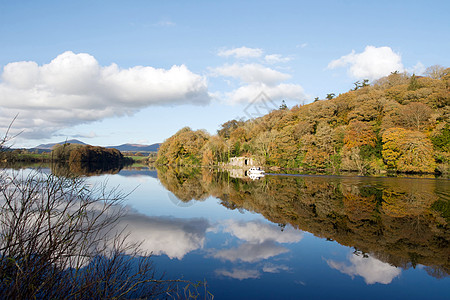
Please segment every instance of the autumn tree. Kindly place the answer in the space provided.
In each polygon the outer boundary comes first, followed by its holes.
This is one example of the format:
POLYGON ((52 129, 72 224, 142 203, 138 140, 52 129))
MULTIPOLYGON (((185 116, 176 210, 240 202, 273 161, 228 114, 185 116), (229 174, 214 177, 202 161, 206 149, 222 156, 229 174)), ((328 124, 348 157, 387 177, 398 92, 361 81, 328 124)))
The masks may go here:
POLYGON ((203 153, 202 161, 202 165, 213 165, 219 162, 226 162, 228 159, 227 147, 226 143, 223 139, 218 136, 212 136, 205 144, 202 149, 203 153))
POLYGON ((445 68, 442 66, 438 65, 434 65, 427 68, 426 67, 425 74, 427 74, 430 78, 435 79, 441 79, 447 73, 445 68))
POLYGON ((416 102, 412 102, 402 107, 400 114, 400 121, 405 128, 411 129, 419 131, 423 129, 426 125, 431 116, 433 110, 426 105, 422 103, 416 102))
POLYGON ((233 131, 237 128, 243 124, 243 121, 237 120, 230 120, 221 125, 221 129, 219 129, 217 133, 218 133, 219 136, 225 139, 229 139, 232 131, 233 131))
POLYGON ((177 132, 177 133, 165 141, 160 147, 158 154, 157 163, 161 164, 192 165, 200 165, 203 156, 202 149, 204 145, 209 139, 209 134, 202 130, 193 131, 190 127, 185 127, 177 132))
POLYGON ((376 144, 377 138, 371 126, 367 122, 363 122, 353 119, 347 127, 344 138, 344 146, 342 150, 342 168, 346 170, 357 170, 361 174, 366 174, 369 167, 369 161, 371 158, 369 154, 376 144))
POLYGON ((420 172, 431 173, 435 171, 436 165, 433 155, 434 155, 433 147, 431 141, 422 132, 408 130, 401 128, 392 128, 383 133, 383 148, 382 152, 383 158, 387 166, 395 170, 402 172, 420 172))
POLYGON ((354 120, 349 123, 344 139, 345 145, 349 148, 365 146, 369 146, 374 147, 376 142, 376 137, 370 125, 366 122, 362 122, 357 120, 354 120))
POLYGON ((65 143, 63 144, 58 144, 54 146, 53 146, 51 154, 53 160, 63 162, 68 162, 72 151, 77 149, 83 146, 84 145, 78 144, 65 143))

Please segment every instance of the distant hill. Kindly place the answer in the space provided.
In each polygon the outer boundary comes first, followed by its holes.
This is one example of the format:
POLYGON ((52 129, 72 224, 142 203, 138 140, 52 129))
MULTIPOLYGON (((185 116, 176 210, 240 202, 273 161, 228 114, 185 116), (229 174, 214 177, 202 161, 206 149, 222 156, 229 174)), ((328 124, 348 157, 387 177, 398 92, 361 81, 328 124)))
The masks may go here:
MULTIPOLYGON (((160 147, 161 143, 157 143, 149 145, 135 144, 124 144, 117 146, 109 146, 104 148, 114 148, 122 152, 124 151, 127 152, 154 152, 158 151, 159 147, 160 147)), ((64 141, 57 143, 41 144, 29 150, 39 150, 50 151, 55 145, 67 143, 74 144, 88 145, 87 144, 83 142, 76 139, 75 139, 64 141)))
POLYGON ((57 143, 42 144, 35 147, 33 149, 51 150, 55 145, 67 143, 74 144, 78 144, 87 145, 87 144, 81 141, 74 139, 70 140, 69 140, 57 143))
POLYGON ((120 150, 118 151, 139 152, 154 152, 158 151, 159 147, 160 147, 161 143, 156 143, 151 145, 131 144, 125 144, 117 146, 110 146, 105 148, 114 148, 120 150))

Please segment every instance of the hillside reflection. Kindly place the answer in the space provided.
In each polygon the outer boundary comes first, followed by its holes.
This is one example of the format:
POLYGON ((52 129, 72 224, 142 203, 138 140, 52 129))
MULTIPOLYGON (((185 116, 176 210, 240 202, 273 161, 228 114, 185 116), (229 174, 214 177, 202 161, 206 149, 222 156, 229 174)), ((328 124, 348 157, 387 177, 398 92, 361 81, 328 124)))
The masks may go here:
POLYGON ((50 166, 52 174, 59 176, 95 176, 105 174, 117 174, 124 166, 123 164, 117 163, 106 164, 102 163, 74 162, 68 163, 64 163, 56 162, 49 165, 50 166))
MULTIPOLYGON (((163 186, 184 202, 195 200, 203 200, 210 196, 220 199, 222 205, 230 209, 245 210, 258 213, 279 226, 281 230, 288 224, 297 229, 309 232, 319 237, 334 240, 343 245, 353 247, 357 255, 350 257, 348 263, 328 260, 329 266, 351 276, 361 273, 371 264, 376 264, 382 271, 386 264, 392 265, 391 278, 398 275, 395 266, 407 269, 420 264, 425 266, 428 273, 435 277, 447 277, 450 272, 450 187, 448 179, 386 178, 306 176, 267 176, 258 182, 247 179, 231 178, 228 174, 207 169, 181 169, 163 168, 158 170, 158 176, 163 186), (370 257, 373 261, 365 260, 364 264, 358 257, 370 257)), ((246 251, 237 248, 213 254, 218 258, 230 260, 247 260, 252 258, 238 257, 246 251)), ((229 276, 243 276, 238 270, 226 271, 229 276)), ((366 282, 383 282, 378 278, 366 278, 366 282)))

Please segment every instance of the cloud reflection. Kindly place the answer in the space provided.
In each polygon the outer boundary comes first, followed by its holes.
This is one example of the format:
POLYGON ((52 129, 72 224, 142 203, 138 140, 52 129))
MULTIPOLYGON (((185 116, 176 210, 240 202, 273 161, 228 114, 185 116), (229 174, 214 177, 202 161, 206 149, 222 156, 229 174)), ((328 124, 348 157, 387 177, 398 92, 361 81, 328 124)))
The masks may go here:
POLYGON ((181 259, 188 253, 194 250, 202 248, 204 244, 206 231, 210 225, 206 219, 194 218, 196 219, 182 219, 167 217, 155 217, 147 216, 135 213, 130 213, 119 220, 118 229, 124 229, 125 232, 129 232, 128 241, 142 242, 141 248, 146 251, 151 252, 156 255, 164 254, 171 258, 181 259))
POLYGON ((245 243, 236 248, 227 249, 218 251, 212 257, 227 260, 233 262, 237 261, 250 262, 255 262, 273 257, 283 253, 290 251, 284 247, 280 246, 276 244, 272 241, 266 241, 259 244, 245 243))
POLYGON ((213 257, 234 262, 239 261, 251 263, 267 259, 288 252, 288 249, 280 245, 283 243, 292 243, 299 242, 302 238, 302 233, 292 228, 288 227, 282 232, 278 226, 272 224, 264 223, 260 221, 241 222, 234 220, 228 220, 222 223, 223 231, 231 234, 244 242, 237 247, 228 249, 218 250, 214 250, 213 257))
POLYGON ((241 280, 248 279, 258 279, 261 275, 261 274, 258 270, 250 269, 242 269, 234 268, 230 271, 224 269, 216 270, 215 273, 222 276, 229 277, 235 279, 241 280))
POLYGON ((356 255, 353 255, 349 257, 350 266, 343 262, 339 262, 332 260, 327 260, 328 265, 332 268, 337 270, 354 278, 355 275, 363 277, 367 285, 368 284, 373 284, 377 283, 386 284, 390 284, 394 278, 398 277, 401 273, 401 269, 393 266, 389 264, 372 257, 364 257, 356 255))
POLYGON ((227 232, 242 240, 253 243, 257 243, 261 244, 269 240, 279 243, 295 243, 300 241, 303 236, 301 232, 291 227, 287 227, 281 232, 279 227, 273 224, 265 223, 259 221, 241 222, 234 220, 228 220, 224 222, 225 227, 224 232, 227 232))
POLYGON ((287 271, 288 273, 292 269, 285 265, 277 265, 268 263, 264 265, 262 271, 268 273, 279 273, 282 271, 287 271))

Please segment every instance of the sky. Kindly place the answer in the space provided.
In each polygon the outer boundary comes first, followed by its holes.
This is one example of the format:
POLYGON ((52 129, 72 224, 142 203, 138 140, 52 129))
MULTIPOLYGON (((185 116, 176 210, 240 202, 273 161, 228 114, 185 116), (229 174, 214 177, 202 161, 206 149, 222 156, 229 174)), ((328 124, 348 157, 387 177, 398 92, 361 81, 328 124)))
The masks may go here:
POLYGON ((59 142, 75 138, 92 145, 109 146, 129 143, 150 144, 162 142, 185 126, 215 134, 222 124, 231 119, 247 119, 257 117, 279 107, 284 99, 288 107, 310 103, 317 97, 324 99, 329 93, 340 94, 352 89, 356 81, 367 79, 372 82, 395 71, 422 74, 427 67, 434 65, 450 67, 450 0, 308 1, 140 1, 136 0, 124 1, 64 1, 0 0, 0 133, 4 136, 8 129, 12 147, 34 147, 43 143, 59 142))

